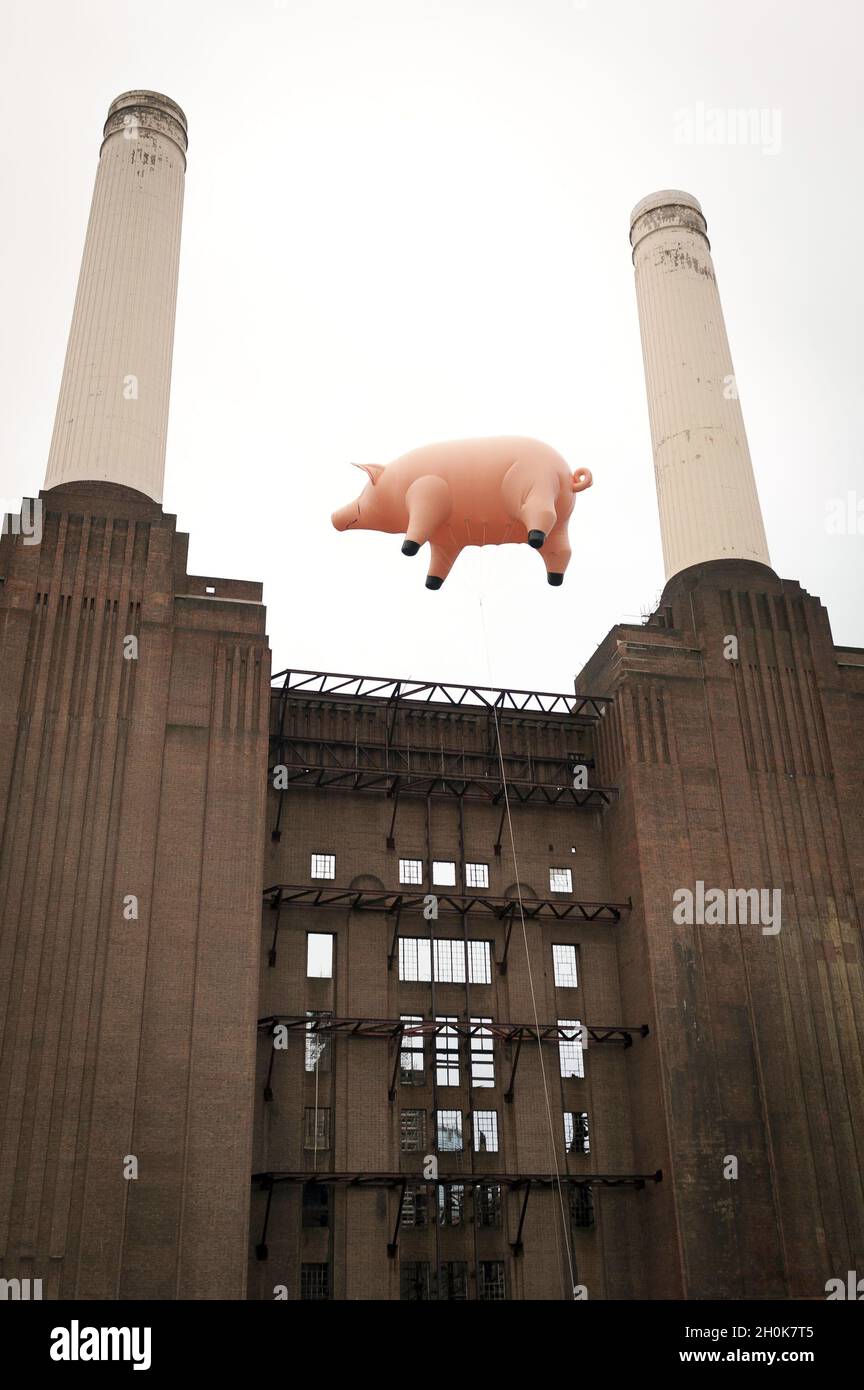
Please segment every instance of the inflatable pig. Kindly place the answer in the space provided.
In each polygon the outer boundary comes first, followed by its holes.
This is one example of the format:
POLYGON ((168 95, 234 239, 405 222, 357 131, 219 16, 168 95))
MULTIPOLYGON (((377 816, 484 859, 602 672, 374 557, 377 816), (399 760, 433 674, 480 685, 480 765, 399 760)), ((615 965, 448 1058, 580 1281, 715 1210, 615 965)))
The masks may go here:
POLYGON ((530 438, 502 437, 435 444, 411 451, 387 465, 355 464, 368 475, 369 483, 355 501, 331 514, 336 530, 372 530, 405 535, 401 553, 412 557, 427 540, 431 551, 426 588, 439 590, 463 547, 525 542, 541 551, 550 585, 561 585, 571 554, 566 526, 574 505, 574 494, 592 486, 592 475, 585 467, 572 472, 562 457, 548 445, 530 438))

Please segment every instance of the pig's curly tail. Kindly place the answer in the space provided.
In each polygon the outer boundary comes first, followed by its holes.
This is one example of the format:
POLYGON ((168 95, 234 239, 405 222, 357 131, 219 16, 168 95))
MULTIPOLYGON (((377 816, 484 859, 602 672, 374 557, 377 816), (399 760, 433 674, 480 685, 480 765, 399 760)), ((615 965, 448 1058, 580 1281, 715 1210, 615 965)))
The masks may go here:
POLYGON ((593 479, 591 472, 586 468, 579 468, 572 474, 572 491, 576 493, 586 489, 592 485, 593 479))

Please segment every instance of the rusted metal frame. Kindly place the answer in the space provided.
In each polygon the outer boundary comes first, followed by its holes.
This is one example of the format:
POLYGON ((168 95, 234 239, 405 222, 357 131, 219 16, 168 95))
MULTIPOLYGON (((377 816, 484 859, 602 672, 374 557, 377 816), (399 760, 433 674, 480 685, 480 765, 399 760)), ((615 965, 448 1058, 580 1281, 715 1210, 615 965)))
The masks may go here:
POLYGON ((520 1031, 516 1045, 516 1051, 512 1063, 508 1087, 504 1095, 505 1102, 512 1103, 514 1096, 514 1089, 516 1073, 523 1041, 523 1035, 520 1031))
POLYGON ((397 776, 394 783, 395 789, 395 795, 393 785, 388 791, 387 795, 394 797, 393 811, 390 825, 388 833, 386 837, 386 845, 388 849, 395 849, 395 841, 394 832, 399 803, 400 789, 400 778, 397 776))
POLYGON ((277 890, 275 902, 271 902, 271 906, 275 911, 276 915, 273 936, 268 953, 268 967, 272 968, 276 964, 278 936, 281 912, 282 900, 281 890, 277 890))
POLYGON ((388 971, 392 971, 393 965, 398 949, 398 940, 401 912, 401 901, 396 912, 393 935, 387 961, 387 965, 388 971))
POLYGON ((262 1174, 262 1184, 268 1192, 265 1210, 261 1239, 256 1246, 256 1260, 261 1261, 266 1261, 268 1257, 268 1247, 266 1241, 271 1209, 272 1199, 275 1182, 272 1174, 262 1174))
POLYGON ((398 1250, 398 1240, 407 1186, 407 1179, 402 1182, 399 1198, 399 1201, 395 1226, 392 1239, 387 1246, 387 1253, 390 1258, 395 1258, 398 1250))
POLYGON ((510 1248, 514 1256, 521 1256, 523 1249, 522 1235, 529 1197, 531 1190, 531 1180, 529 1177, 525 1184, 525 1193, 523 1198, 518 1226, 515 1241, 511 1242, 510 1248))

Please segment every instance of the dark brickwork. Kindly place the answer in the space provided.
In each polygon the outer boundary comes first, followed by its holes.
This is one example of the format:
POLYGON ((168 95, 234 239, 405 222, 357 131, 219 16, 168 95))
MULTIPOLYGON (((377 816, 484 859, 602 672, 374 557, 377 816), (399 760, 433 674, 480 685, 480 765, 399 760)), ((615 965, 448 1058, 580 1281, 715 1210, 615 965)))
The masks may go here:
POLYGON ((39 546, 5 534, 0 545, 0 815, 0 1035, 0 1104, 4 1117, 0 1163, 0 1272, 7 1277, 42 1277, 46 1298, 235 1298, 244 1296, 266 752, 269 668, 260 585, 186 575, 186 539, 159 506, 133 491, 109 484, 69 484, 44 493, 44 535, 39 546), (138 921, 123 917, 127 894, 139 898, 138 921), (138 1158, 138 1180, 124 1179, 124 1156, 138 1158), (124 636, 137 637, 138 659, 124 659, 124 636))

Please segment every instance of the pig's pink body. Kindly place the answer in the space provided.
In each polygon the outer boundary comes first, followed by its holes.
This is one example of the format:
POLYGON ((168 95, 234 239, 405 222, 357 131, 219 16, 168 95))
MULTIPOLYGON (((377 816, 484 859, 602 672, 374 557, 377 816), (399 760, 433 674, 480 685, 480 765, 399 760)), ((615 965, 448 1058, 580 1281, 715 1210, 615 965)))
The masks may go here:
POLYGON ((370 529, 406 535, 403 553, 413 554, 428 540, 432 551, 427 586, 438 589, 464 546, 526 542, 541 550, 551 584, 560 584, 571 555, 566 526, 574 505, 574 493, 592 485, 587 468, 572 472, 563 458, 549 446, 529 438, 503 437, 434 444, 407 453, 385 467, 361 464, 371 480, 356 502, 332 514, 336 529, 370 529))

